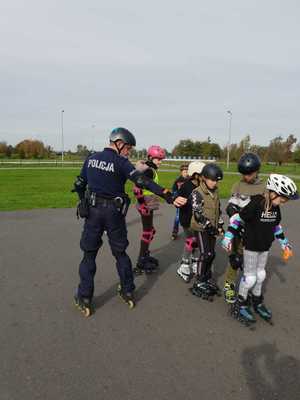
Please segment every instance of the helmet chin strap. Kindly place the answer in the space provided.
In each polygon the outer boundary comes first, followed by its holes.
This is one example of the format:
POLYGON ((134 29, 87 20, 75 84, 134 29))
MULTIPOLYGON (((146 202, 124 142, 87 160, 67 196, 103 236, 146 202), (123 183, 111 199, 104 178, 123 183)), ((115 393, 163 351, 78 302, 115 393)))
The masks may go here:
POLYGON ((210 192, 214 192, 216 189, 216 187, 212 189, 208 187, 208 186, 205 180, 203 180, 206 187, 210 192))
POLYGON ((127 143, 125 143, 121 141, 121 142, 124 144, 119 147, 117 143, 119 141, 115 141, 117 142, 114 142, 115 146, 117 149, 119 155, 120 155, 126 144, 127 143))
POLYGON ((276 198, 280 197, 280 195, 273 191, 271 191, 271 197, 270 195, 271 200, 275 200, 276 198), (273 197, 272 195, 273 193, 273 197))

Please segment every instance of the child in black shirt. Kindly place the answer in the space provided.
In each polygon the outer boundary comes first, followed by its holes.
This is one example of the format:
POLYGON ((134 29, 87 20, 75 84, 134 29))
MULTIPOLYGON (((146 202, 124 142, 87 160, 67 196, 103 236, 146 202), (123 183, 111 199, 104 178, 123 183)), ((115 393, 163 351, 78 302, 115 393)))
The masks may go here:
POLYGON ((230 251, 232 240, 238 233, 242 229, 244 229, 243 239, 244 253, 244 265, 243 276, 239 286, 238 299, 234 306, 233 315, 243 322, 248 324, 256 321, 247 301, 249 291, 251 291, 251 297, 254 310, 259 316, 266 320, 270 320, 272 316, 271 311, 263 304, 262 285, 266 277, 266 273, 265 269, 270 248, 275 238, 278 239, 282 248, 286 252, 291 252, 291 247, 280 225, 281 218, 280 205, 285 203, 289 200, 295 200, 299 198, 296 185, 291 179, 285 176, 276 174, 271 174, 268 179, 266 187, 267 191, 264 195, 260 195, 252 196, 250 203, 237 214, 233 215, 230 220, 230 224, 222 242, 222 246, 228 251, 230 251))
POLYGON ((193 231, 190 227, 192 215, 191 195, 194 189, 199 186, 202 170, 205 165, 203 162, 197 161, 192 161, 188 167, 188 178, 179 189, 178 195, 188 199, 187 204, 179 208, 179 221, 184 231, 185 243, 180 265, 176 273, 188 284, 197 268, 197 258, 193 257, 197 247, 197 242, 193 231))
MULTIPOLYGON (((180 189, 183 184, 187 179, 188 175, 188 164, 182 164, 180 167, 180 175, 175 181, 172 187, 172 193, 174 197, 177 196, 180 189)), ((179 208, 176 208, 176 212, 174 221, 173 225, 172 236, 171 235, 172 240, 173 240, 177 239, 178 235, 179 227, 179 208)))

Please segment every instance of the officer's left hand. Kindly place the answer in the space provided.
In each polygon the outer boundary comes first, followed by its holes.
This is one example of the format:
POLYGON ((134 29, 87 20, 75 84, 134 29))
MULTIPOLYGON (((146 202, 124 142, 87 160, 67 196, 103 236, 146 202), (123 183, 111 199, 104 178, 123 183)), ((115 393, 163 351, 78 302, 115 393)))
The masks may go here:
POLYGON ((174 206, 178 207, 182 207, 183 206, 187 203, 187 199, 181 196, 178 196, 174 201, 174 203, 173 201, 174 206))

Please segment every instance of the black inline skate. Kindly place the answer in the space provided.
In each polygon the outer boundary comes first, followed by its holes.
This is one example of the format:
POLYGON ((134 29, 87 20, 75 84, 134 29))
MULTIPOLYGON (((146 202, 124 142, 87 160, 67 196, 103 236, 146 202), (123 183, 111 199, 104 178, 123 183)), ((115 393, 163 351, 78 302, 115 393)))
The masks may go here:
POLYGON ((117 293, 122 300, 128 305, 129 309, 133 309, 134 308, 136 304, 132 293, 126 293, 126 292, 122 290, 121 284, 119 284, 117 289, 117 293))
POLYGON ((74 299, 75 306, 82 312, 85 317, 88 317, 92 315, 94 311, 91 299, 87 298, 81 297, 77 294, 75 294, 74 299))
POLYGON ((221 289, 219 287, 214 279, 210 278, 207 282, 209 285, 211 289, 214 293, 216 296, 221 297, 222 295, 221 289))
POLYGON ((192 288, 190 288, 190 290, 192 294, 205 300, 212 301, 216 293, 216 290, 213 288, 212 287, 208 281, 204 281, 196 280, 194 283, 192 288))
POLYGON ((150 251, 147 251, 145 255, 145 256, 149 262, 153 264, 154 266, 158 267, 159 265, 159 260, 156 258, 150 255, 150 251))
POLYGON ((157 265, 150 261, 148 257, 146 255, 139 258, 136 265, 136 266, 133 270, 134 274, 136 275, 140 275, 144 273, 149 274, 151 274, 157 270, 157 265))

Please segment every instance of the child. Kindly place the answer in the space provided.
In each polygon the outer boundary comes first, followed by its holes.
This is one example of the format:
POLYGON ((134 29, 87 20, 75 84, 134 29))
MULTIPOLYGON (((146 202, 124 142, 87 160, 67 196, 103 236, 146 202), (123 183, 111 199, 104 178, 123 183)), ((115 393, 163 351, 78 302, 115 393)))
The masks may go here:
POLYGON ((203 169, 200 184, 192 193, 192 209, 193 213, 191 223, 191 227, 195 232, 199 249, 200 256, 198 264, 196 279, 191 290, 194 295, 207 299, 212 299, 215 294, 219 294, 219 288, 212 279, 212 264, 215 257, 215 251, 216 237, 223 233, 223 221, 221 217, 220 202, 217 187, 219 181, 223 179, 223 173, 220 167, 212 163, 208 163, 203 169))
MULTIPOLYGON (((250 152, 243 155, 238 162, 238 170, 242 176, 241 180, 233 185, 230 198, 226 210, 227 213, 230 218, 248 204, 251 196, 264 193, 265 186, 261 179, 259 179, 258 174, 261 164, 259 157, 255 154, 250 152)), ((238 270, 242 269, 243 263, 242 231, 240 235, 236 236, 233 240, 232 247, 229 257, 229 263, 226 274, 224 288, 224 298, 227 303, 234 303, 236 299, 235 284, 236 283, 238 270)))
MULTIPOLYGON (((143 190, 135 186, 134 189, 134 194, 137 200, 137 209, 141 216, 141 220, 143 229, 140 245, 140 250, 138 260, 134 270, 135 274, 140 274, 144 272, 151 273, 158 267, 158 260, 150 255, 149 247, 154 237, 156 231, 153 225, 153 211, 159 209, 159 201, 158 197, 148 190, 143 190)), ((166 154, 164 149, 159 146, 153 145, 147 150, 147 160, 144 164, 148 167, 143 173, 157 184, 159 181, 157 171, 166 154)))
POLYGON ((185 240, 184 250, 182 255, 181 264, 176 273, 186 282, 189 282, 196 271, 197 265, 197 259, 193 257, 197 247, 196 239, 193 231, 190 226, 192 214, 191 195, 194 189, 199 186, 202 170, 205 165, 203 162, 197 161, 193 161, 188 166, 188 177, 178 191, 178 195, 188 199, 188 200, 185 206, 178 208, 179 214, 179 221, 184 230, 185 240))
POLYGON ((233 316, 242 322, 248 324, 254 323, 256 321, 249 304, 247 295, 251 293, 251 301, 255 312, 263 319, 270 321, 272 314, 270 310, 263 304, 262 285, 266 276, 265 269, 269 252, 274 238, 278 239, 283 250, 289 255, 291 252, 291 247, 288 240, 284 235, 283 231, 280 225, 281 218, 280 205, 285 203, 289 200, 295 200, 299 198, 296 185, 291 179, 285 176, 276 174, 271 174, 267 180, 266 191, 264 195, 258 195, 251 197, 249 204, 231 218, 230 224, 222 242, 222 246, 229 252, 232 244, 232 239, 236 236, 241 228, 244 228, 243 240, 244 252, 243 250, 244 262, 243 276, 240 282, 237 301, 233 306, 233 316))
MULTIPOLYGON (((182 164, 180 167, 180 175, 175 181, 172 187, 172 193, 175 198, 178 194, 179 190, 183 184, 186 180, 188 175, 188 164, 182 164)), ((176 208, 176 213, 173 225, 172 236, 171 235, 172 240, 173 240, 177 239, 179 228, 179 208, 176 208)))

